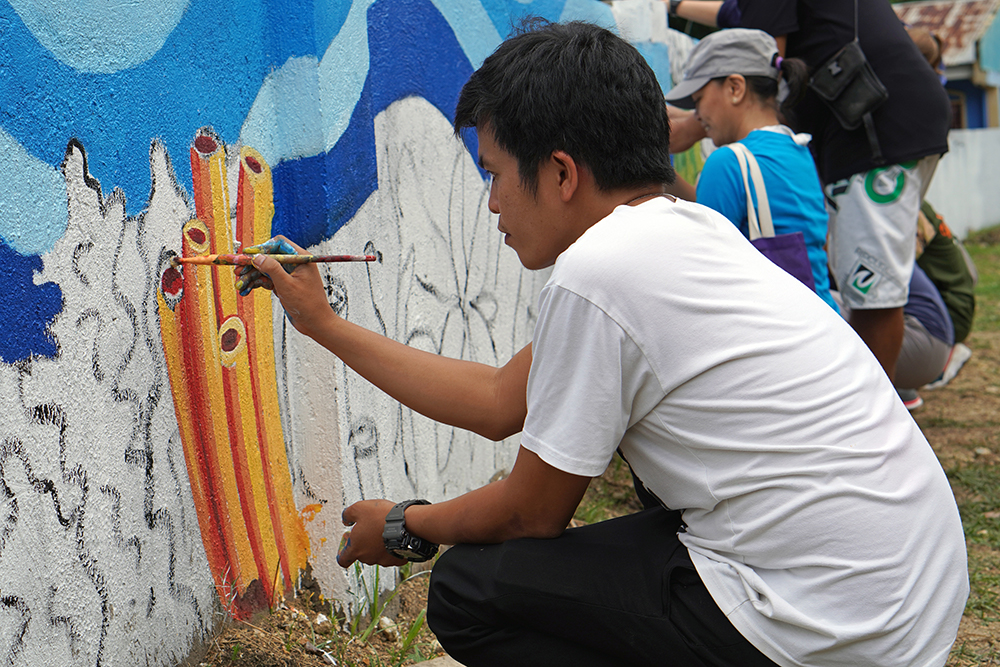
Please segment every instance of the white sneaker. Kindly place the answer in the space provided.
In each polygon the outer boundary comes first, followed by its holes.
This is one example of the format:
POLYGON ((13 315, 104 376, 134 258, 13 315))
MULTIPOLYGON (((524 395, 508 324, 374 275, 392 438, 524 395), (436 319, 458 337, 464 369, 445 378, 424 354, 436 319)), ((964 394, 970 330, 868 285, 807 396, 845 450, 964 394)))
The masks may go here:
POLYGON ((953 346, 944 370, 941 376, 932 382, 922 388, 929 391, 945 385, 956 377, 962 367, 972 355, 971 349, 962 343, 958 343, 953 346))
POLYGON ((923 400, 915 389, 897 389, 897 392, 905 407, 910 411, 914 411, 923 405, 923 400))

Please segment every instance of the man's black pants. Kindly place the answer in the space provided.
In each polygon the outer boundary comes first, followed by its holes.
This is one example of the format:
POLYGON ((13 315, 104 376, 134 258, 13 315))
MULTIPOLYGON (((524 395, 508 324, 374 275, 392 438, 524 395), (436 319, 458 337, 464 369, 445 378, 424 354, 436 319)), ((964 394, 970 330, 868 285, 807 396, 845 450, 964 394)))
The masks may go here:
POLYGON ((676 534, 681 524, 680 513, 658 507, 616 519, 568 530, 557 539, 519 539, 496 545, 458 545, 445 552, 432 571, 427 615, 428 623, 447 652, 468 667, 493 666, 595 666, 774 667, 774 663, 760 653, 732 626, 705 588, 676 534))

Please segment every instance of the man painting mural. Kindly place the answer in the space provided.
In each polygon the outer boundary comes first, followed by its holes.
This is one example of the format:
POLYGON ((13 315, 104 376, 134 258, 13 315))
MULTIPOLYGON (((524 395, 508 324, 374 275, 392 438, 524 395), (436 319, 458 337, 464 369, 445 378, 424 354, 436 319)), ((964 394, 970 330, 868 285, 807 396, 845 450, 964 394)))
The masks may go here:
POLYGON ((729 221, 703 206, 675 200, 663 192, 672 177, 667 116, 655 76, 635 49, 608 31, 584 23, 532 25, 502 44, 464 86, 456 111, 455 130, 477 129, 479 162, 492 178, 489 205, 508 244, 528 269, 554 268, 542 293, 532 342, 499 369, 408 348, 343 320, 330 308, 316 266, 301 266, 290 275, 264 254, 241 280, 273 289, 294 326, 402 403, 432 418, 497 440, 522 431, 517 460, 508 477, 443 503, 364 500, 345 509, 344 522, 352 527, 338 562, 395 565, 428 557, 436 544, 456 544, 434 565, 427 618, 445 649, 465 665, 945 665, 968 592, 963 532, 953 497, 940 465, 872 354, 841 318, 804 286, 758 253, 729 221), (650 506, 640 513, 579 528, 565 529, 592 478, 602 473, 617 449, 627 459, 650 506))

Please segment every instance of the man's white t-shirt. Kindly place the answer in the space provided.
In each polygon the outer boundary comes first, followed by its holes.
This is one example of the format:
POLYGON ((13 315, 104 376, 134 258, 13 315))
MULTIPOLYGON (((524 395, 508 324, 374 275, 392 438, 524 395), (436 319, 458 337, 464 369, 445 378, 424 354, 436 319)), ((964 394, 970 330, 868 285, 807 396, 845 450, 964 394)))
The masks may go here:
POLYGON ((636 207, 621 206, 591 228, 559 257, 541 296, 527 392, 528 412, 521 443, 555 468, 578 475, 600 476, 619 445, 643 484, 668 507, 682 510, 687 529, 679 535, 708 590, 735 627, 764 654, 782 666, 939 666, 945 664, 968 594, 965 542, 955 500, 936 457, 873 356, 849 325, 807 288, 761 255, 726 218, 702 206, 660 197, 636 207))

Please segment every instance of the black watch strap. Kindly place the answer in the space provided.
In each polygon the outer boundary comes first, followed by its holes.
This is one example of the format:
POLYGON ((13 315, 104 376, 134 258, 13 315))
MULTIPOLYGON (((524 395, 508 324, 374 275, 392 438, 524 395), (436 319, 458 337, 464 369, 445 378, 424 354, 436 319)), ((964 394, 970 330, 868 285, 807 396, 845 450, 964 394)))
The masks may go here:
POLYGON ((676 15, 679 6, 682 0, 669 0, 669 7, 668 11, 670 15, 676 15))
POLYGON ((412 562, 420 562, 428 560, 438 552, 438 545, 410 534, 405 528, 405 510, 412 505, 429 505, 429 501, 421 499, 414 499, 398 503, 392 508, 386 516, 383 532, 383 539, 386 548, 391 554, 412 562))

